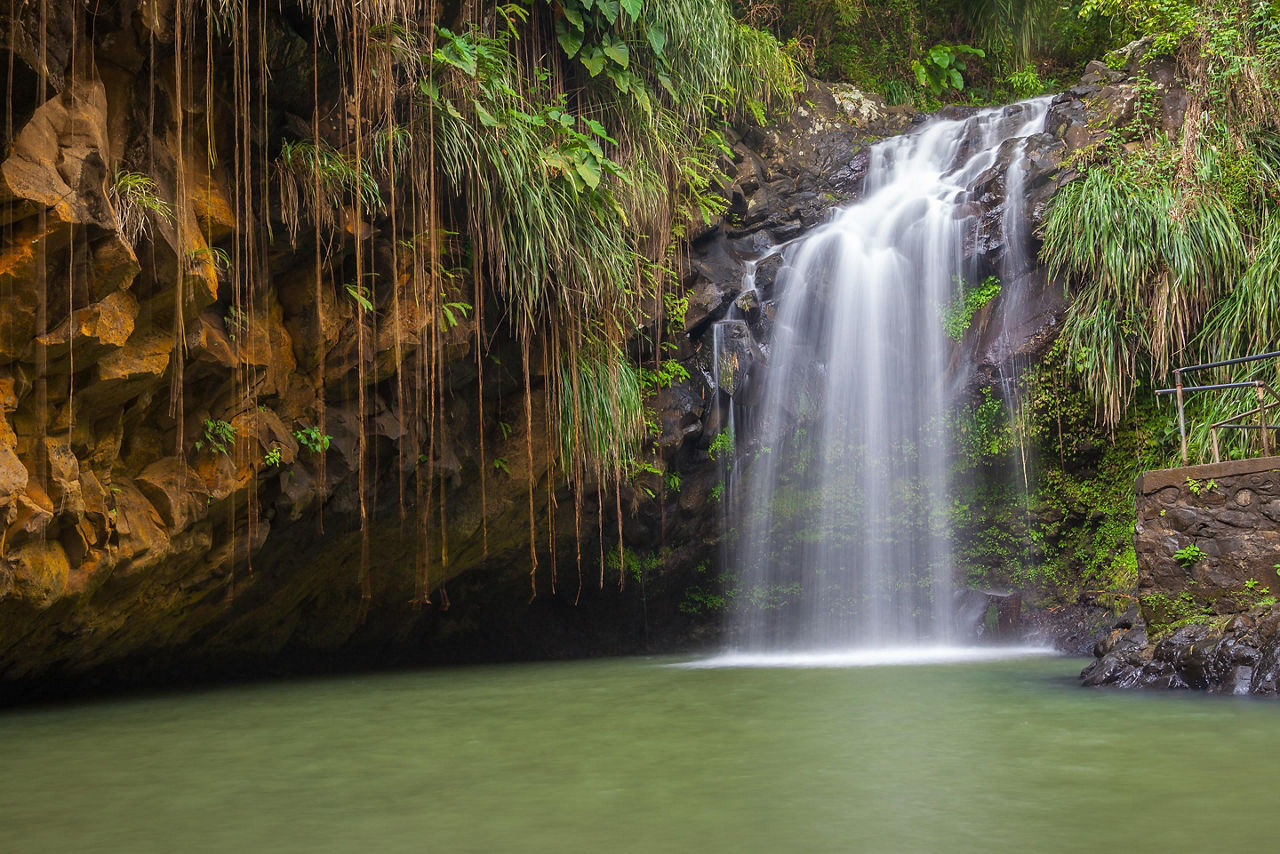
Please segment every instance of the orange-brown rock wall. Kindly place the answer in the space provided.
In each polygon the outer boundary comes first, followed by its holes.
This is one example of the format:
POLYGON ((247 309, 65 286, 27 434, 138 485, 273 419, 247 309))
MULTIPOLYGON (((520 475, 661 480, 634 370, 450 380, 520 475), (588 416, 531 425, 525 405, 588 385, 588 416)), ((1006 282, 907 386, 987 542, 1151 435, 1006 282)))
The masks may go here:
MULTIPOLYGON (((407 263, 383 214, 329 236, 319 271, 308 225, 296 247, 287 237, 269 167, 238 168, 240 124, 225 98, 230 59, 199 53, 174 62, 172 3, 91 9, 71 0, 52 0, 43 23, 28 3, 0 23, 14 45, 11 114, 0 176, 0 684, 98 675, 129 680, 205 662, 228 667, 292 652, 320 654, 357 646, 369 653, 449 633, 447 581, 483 568, 514 613, 533 593, 576 602, 579 542, 588 554, 587 579, 597 581, 600 529, 614 529, 617 497, 636 507, 635 491, 588 488, 577 512, 555 464, 537 353, 527 397, 514 342, 495 311, 484 358, 477 360, 475 312, 430 335, 432 355, 420 360, 421 331, 432 323, 408 289, 407 263), (346 292, 352 235, 369 235, 379 292, 362 328, 356 300, 346 292), (131 216, 115 187, 123 170, 146 175, 171 210, 131 216), (326 449, 308 448, 297 435, 312 427, 328 437, 326 449), (530 536, 540 565, 530 578, 530 536)), ((274 103, 261 106, 269 127, 249 127, 254 143, 298 118, 274 103)), ((269 60, 281 78, 298 71, 284 50, 269 60)), ((345 109, 337 91, 323 104, 327 116, 345 109)))

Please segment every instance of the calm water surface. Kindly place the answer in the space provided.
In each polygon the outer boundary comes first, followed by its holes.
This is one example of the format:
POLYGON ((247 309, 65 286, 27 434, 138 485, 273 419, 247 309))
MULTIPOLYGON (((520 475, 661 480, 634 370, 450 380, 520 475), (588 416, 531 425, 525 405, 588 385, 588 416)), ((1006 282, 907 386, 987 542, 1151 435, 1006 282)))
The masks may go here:
POLYGON ((1280 771, 1273 749, 1280 734, 1280 703, 1182 695, 1089 691, 1075 685, 1080 659, 1037 658, 925 666, 683 669, 652 659, 490 667, 233 687, 196 693, 0 712, 0 850, 8 852, 570 852, 986 852, 1274 850, 1280 771))

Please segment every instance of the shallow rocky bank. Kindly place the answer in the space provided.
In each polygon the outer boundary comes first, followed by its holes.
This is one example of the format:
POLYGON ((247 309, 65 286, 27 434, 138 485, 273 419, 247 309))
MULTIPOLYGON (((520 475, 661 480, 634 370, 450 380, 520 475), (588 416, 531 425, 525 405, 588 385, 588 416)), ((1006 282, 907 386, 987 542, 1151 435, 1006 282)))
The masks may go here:
POLYGON ((1093 650, 1097 660, 1081 674, 1085 684, 1125 687, 1186 688, 1233 694, 1276 694, 1280 660, 1280 612, 1272 589, 1278 589, 1276 563, 1280 529, 1280 458, 1267 457, 1148 472, 1136 482, 1137 522, 1134 542, 1139 564, 1135 606, 1114 622, 1093 650))
POLYGON ((1095 649, 1097 660, 1083 670, 1081 676, 1085 686, 1111 686, 1123 688, 1188 689, 1224 694, 1248 694, 1274 696, 1280 694, 1280 608, 1268 604, 1232 617, 1203 624, 1186 625, 1158 637, 1149 638, 1147 628, 1135 614, 1120 620, 1095 649))

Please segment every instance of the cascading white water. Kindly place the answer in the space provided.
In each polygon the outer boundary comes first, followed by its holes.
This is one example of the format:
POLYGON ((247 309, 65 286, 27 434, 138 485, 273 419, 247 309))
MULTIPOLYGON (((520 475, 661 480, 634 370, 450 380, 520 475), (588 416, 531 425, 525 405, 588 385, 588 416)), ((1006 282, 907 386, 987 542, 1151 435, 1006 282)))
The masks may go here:
MULTIPOLYGON (((965 240, 979 227, 971 187, 998 162, 1003 148, 1043 129, 1049 99, 1041 99, 952 121, 935 121, 918 132, 874 145, 862 199, 786 251, 777 284, 779 296, 764 385, 738 467, 731 517, 731 562, 740 582, 731 643, 737 650, 822 649, 952 643, 956 638, 948 497, 949 445, 944 417, 949 403, 945 375, 950 347, 940 315, 975 269, 965 261, 965 240)), ((1017 150, 1005 175, 1004 239, 1013 247, 1024 245, 1023 155, 1017 150)))

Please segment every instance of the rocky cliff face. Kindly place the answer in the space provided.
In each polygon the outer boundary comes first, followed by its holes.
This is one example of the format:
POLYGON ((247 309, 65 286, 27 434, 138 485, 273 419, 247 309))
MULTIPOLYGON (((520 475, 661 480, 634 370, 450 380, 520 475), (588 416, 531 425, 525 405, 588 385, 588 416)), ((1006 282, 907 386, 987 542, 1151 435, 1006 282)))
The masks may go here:
MULTIPOLYGON (((435 397, 425 403, 417 342, 432 323, 406 286, 407 252, 397 254, 388 216, 338 210, 325 259, 304 240, 293 245, 278 186, 249 193, 237 138, 221 82, 238 60, 224 52, 177 57, 173 4, 124 4, 90 12, 75 3, 51 3, 45 17, 30 3, 2 22, 13 54, 11 123, 0 173, 0 573, 0 680, 16 696, 31 679, 131 678, 182 672, 192 664, 250 671, 263 662, 345 654, 371 659, 563 653, 591 635, 601 650, 638 648, 644 641, 641 591, 617 592, 626 575, 599 567, 619 503, 628 517, 624 537, 652 548, 666 534, 701 543, 700 517, 653 500, 637 484, 585 486, 578 514, 558 474, 543 386, 541 353, 526 384, 511 334, 494 322, 485 359, 476 357, 476 313, 457 310, 433 335, 435 397), (373 274, 385 282, 361 320, 350 246, 373 230, 373 274), (476 571, 492 581, 456 589, 491 591, 484 608, 450 610, 449 581, 476 571), (555 631, 507 629, 517 614, 555 631), (530 537, 542 568, 530 578, 530 537), (532 588, 547 600, 526 609, 532 588), (256 245, 252 258, 230 257, 256 245)), ((272 80, 297 92, 296 112, 310 114, 311 56, 286 15, 263 46, 272 80)), ((263 107, 261 135, 287 133, 301 122, 293 112, 263 107)), ((326 116, 340 115, 346 104, 336 84, 319 106, 326 116)))
MULTIPOLYGON (((1025 224, 1017 230, 1028 242, 1014 253, 1004 242, 1005 190, 1013 149, 1004 152, 974 184, 972 196, 973 233, 965 254, 982 274, 1004 275, 1000 297, 983 307, 952 357, 953 382, 961 387, 990 383, 1016 358, 1035 358, 1054 340, 1066 305, 1066 283, 1048 281, 1044 268, 1037 263, 1040 232, 1056 189, 1080 176, 1079 165, 1090 162, 1104 143, 1116 142, 1130 149, 1143 145, 1132 123, 1138 108, 1158 112, 1161 130, 1174 133, 1182 124, 1187 102, 1186 88, 1171 60, 1146 58, 1146 44, 1136 43, 1127 49, 1120 69, 1093 61, 1077 85, 1052 99, 1044 132, 1030 139, 1022 173, 1025 224), (1015 255, 1027 261, 1011 265, 1015 255)), ((774 280, 781 261, 780 249, 826 219, 830 208, 859 194, 868 164, 868 147, 876 138, 911 131, 928 117, 840 87, 812 89, 784 127, 750 129, 742 143, 728 189, 732 204, 725 224, 694 239, 689 332, 696 337, 738 298, 759 346, 745 350, 743 356, 760 356, 766 350, 774 280), (757 293, 743 297, 743 282, 749 275, 757 293)), ((939 116, 957 119, 973 112, 974 108, 946 107, 939 116)))
MULTIPOLYGON (((366 662, 627 651, 709 637, 718 616, 702 606, 719 533, 713 490, 719 475, 706 450, 734 396, 749 394, 751 364, 766 352, 751 335, 742 337, 741 381, 726 389, 710 383, 708 328, 738 298, 765 342, 777 246, 798 237, 859 190, 871 140, 914 127, 922 118, 845 88, 814 87, 783 125, 743 132, 724 164, 728 214, 692 238, 685 266, 690 303, 677 355, 691 375, 653 400, 661 431, 652 451, 661 471, 680 478, 679 492, 654 473, 622 484, 579 484, 578 500, 561 482, 536 352, 530 382, 522 382, 515 342, 499 321, 483 329, 490 350, 476 358, 476 316, 457 317, 434 338, 439 431, 428 441, 411 336, 428 322, 404 288, 405 270, 386 220, 339 211, 331 256, 292 243, 277 189, 250 204, 227 105, 201 76, 233 57, 203 53, 174 62, 174 7, 165 3, 125 4, 103 11, 55 1, 42 21, 30 3, 2 22, 14 55, 7 87, 13 94, 0 183, 0 682, 15 696, 40 679, 143 679, 201 668, 233 670, 347 657, 366 662), (369 323, 341 287, 354 273, 346 246, 372 232, 374 271, 382 282, 369 323), (121 174, 145 175, 150 192, 128 194, 121 174), (249 272, 225 247, 256 246, 249 272), (741 294, 746 269, 756 268, 756 294, 741 294), (605 571, 620 537, 630 556, 605 571), (190 132, 207 110, 216 134, 190 132)), ((1126 74, 1098 69, 1094 80, 1059 98, 1027 180, 1034 188, 1033 220, 1062 179, 1064 157, 1099 140, 1133 103, 1126 74)), ((285 25, 266 47, 270 75, 308 102, 291 111, 264 108, 262 134, 296 126, 329 72, 311 80, 309 46, 285 25)), ((1055 292, 1033 269, 1025 348, 1042 343, 1060 308, 1055 292)), ((987 369, 1001 360, 980 323, 965 345, 987 369)), ((342 116, 345 102, 322 94, 324 116, 342 116)), ((1001 246, 974 248, 995 263, 1001 246)))

